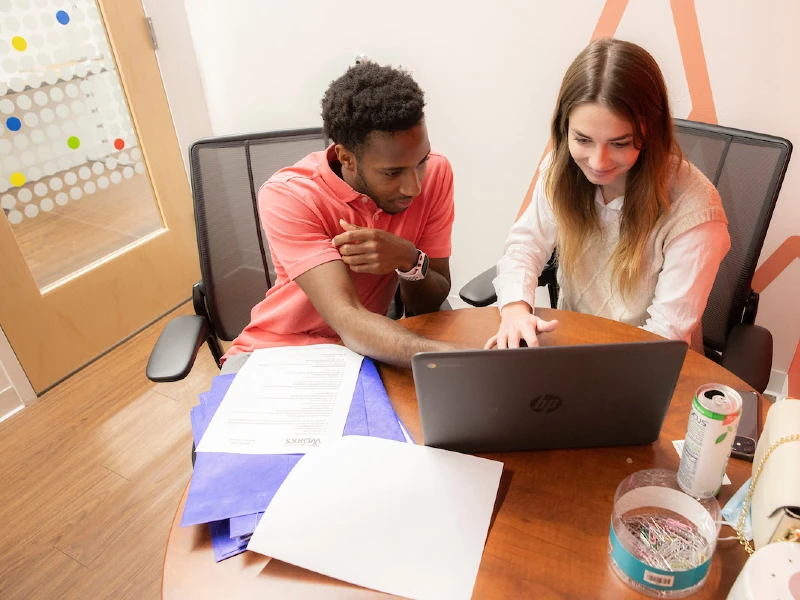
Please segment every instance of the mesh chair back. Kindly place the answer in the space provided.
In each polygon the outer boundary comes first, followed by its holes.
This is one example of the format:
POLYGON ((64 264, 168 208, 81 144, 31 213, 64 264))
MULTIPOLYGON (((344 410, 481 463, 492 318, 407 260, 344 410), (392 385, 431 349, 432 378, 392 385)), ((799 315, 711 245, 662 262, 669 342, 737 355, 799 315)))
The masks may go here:
POLYGON ((230 341, 236 337, 249 322, 252 307, 262 300, 266 292, 275 280, 275 270, 269 255, 269 249, 260 222, 257 204, 257 192, 261 185, 279 169, 292 165, 309 153, 325 149, 327 141, 320 128, 206 138, 193 143, 189 149, 192 187, 202 279, 205 289, 207 306, 212 327, 219 338, 230 341))
POLYGON ((728 221, 732 248, 722 262, 711 292, 702 320, 705 346, 720 351, 732 326, 741 320, 746 301, 751 291, 751 282, 788 164, 792 148, 791 143, 784 139, 719 126, 680 120, 675 120, 677 137, 684 154, 718 188, 728 221))

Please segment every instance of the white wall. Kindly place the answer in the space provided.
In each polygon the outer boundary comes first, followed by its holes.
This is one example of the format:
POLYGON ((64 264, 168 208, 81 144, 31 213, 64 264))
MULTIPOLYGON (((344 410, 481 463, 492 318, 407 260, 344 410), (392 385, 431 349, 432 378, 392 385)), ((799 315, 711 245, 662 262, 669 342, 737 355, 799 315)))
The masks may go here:
POLYGON ((165 88, 185 167, 188 175, 188 147, 192 141, 212 135, 212 128, 208 109, 198 67, 185 7, 181 0, 142 0, 145 14, 152 19, 158 46, 156 53, 165 88))
MULTIPOLYGON (((219 134, 320 125, 319 101, 329 82, 340 75, 360 52, 380 63, 408 67, 426 92, 428 126, 433 147, 448 156, 455 170, 456 208, 452 264, 453 290, 497 261, 547 140, 549 120, 563 71, 589 40, 605 4, 604 0, 499 0, 491 4, 472 0, 455 3, 442 0, 377 2, 350 8, 320 0, 301 3, 248 0, 184 0, 214 134, 219 134)), ((800 4, 793 0, 777 0, 767 8, 743 1, 707 0, 697 3, 699 24, 720 124, 800 139, 800 123, 794 105, 800 92, 795 63, 800 51, 796 28, 800 18, 800 4)), ((676 117, 686 117, 691 108, 669 0, 630 0, 616 35, 643 45, 655 56, 666 75, 676 117)), ((787 372, 800 331, 800 319, 791 301, 777 290, 800 287, 796 271, 786 271, 783 284, 763 292, 759 321, 789 325, 771 328, 776 338, 775 368, 787 372)), ((767 257, 787 236, 800 234, 800 169, 797 157, 788 174, 762 257, 767 257)))

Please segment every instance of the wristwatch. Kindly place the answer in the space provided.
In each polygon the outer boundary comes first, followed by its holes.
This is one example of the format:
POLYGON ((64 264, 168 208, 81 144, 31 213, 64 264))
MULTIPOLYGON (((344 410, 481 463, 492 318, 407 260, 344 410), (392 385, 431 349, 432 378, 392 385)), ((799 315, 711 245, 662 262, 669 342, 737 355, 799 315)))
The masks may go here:
POLYGON ((417 281, 425 279, 427 275, 429 263, 429 258, 423 251, 419 250, 416 263, 409 271, 403 272, 398 269, 395 270, 400 278, 409 281, 417 281))

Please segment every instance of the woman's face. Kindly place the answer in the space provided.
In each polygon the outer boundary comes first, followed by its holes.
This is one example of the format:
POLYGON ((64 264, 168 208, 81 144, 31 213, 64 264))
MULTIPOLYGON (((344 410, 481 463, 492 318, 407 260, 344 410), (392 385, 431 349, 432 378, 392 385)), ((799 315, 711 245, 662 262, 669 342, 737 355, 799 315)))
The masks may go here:
POLYGON ((621 195, 624 194, 626 174, 637 161, 640 151, 634 144, 632 124, 600 104, 590 103, 581 105, 573 109, 569 116, 568 145, 572 158, 590 182, 595 185, 610 186, 621 195))

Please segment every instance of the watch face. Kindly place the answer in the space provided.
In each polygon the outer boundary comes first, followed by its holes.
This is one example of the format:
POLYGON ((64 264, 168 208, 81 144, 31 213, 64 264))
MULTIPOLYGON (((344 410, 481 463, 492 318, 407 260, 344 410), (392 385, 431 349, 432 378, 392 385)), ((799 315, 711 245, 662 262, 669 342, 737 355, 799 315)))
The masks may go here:
POLYGON ((422 278, 426 278, 428 269, 429 263, 429 259, 427 255, 423 254, 424 257, 423 262, 421 266, 421 274, 422 278))

